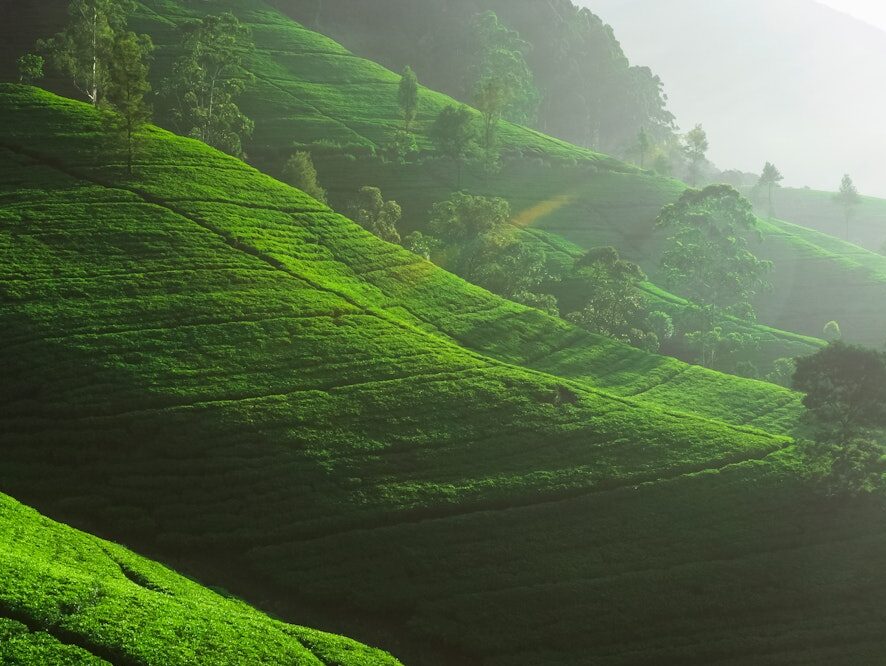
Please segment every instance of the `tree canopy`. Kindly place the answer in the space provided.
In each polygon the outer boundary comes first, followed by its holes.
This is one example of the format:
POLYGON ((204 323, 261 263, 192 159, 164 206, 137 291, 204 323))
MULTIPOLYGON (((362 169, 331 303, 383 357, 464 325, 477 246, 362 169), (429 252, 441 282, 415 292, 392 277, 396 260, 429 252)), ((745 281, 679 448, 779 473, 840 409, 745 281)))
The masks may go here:
POLYGON ((95 107, 99 104, 108 84, 114 47, 117 37, 125 31, 128 14, 135 8, 132 0, 72 0, 68 9, 70 20, 64 30, 48 40, 38 41, 38 50, 46 54, 50 64, 70 81, 95 107))
POLYGON ((180 132, 199 139, 216 148, 237 156, 244 155, 243 140, 251 135, 254 126, 252 121, 243 114, 235 102, 253 77, 242 65, 244 55, 254 48, 249 30, 232 14, 227 12, 220 15, 211 15, 183 24, 180 33, 183 53, 173 65, 171 77, 164 83, 172 123, 180 132))
POLYGON ((669 233, 661 260, 661 265, 667 285, 692 301, 734 315, 750 318, 754 317, 753 298, 768 287, 767 277, 772 267, 770 263, 759 259, 750 251, 748 237, 755 233, 757 222, 750 203, 729 185, 714 185, 701 190, 686 190, 678 201, 665 207, 658 216, 657 227, 669 233))
POLYGON ((840 443, 846 443, 866 428, 886 426, 886 354, 875 350, 835 342, 814 355, 797 359, 793 383, 795 389, 805 394, 803 402, 816 424, 826 436, 836 437, 840 443))

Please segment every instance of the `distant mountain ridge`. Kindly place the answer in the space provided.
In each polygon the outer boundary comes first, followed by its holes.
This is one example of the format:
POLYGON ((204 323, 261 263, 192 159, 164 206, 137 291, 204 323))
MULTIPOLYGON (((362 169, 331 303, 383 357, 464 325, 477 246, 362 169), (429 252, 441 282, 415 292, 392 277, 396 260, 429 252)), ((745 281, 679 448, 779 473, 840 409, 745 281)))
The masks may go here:
POLYGON ((886 103, 886 91, 877 83, 886 64, 886 33, 870 24, 811 0, 719 0, 714 3, 704 0, 582 0, 614 28, 629 58, 653 67, 663 78, 671 109, 684 129, 703 122, 711 139, 711 157, 720 167, 758 171, 766 160, 776 162, 790 185, 835 190, 843 173, 851 173, 864 194, 886 196, 886 182, 882 177, 881 149, 886 143, 886 129, 880 119, 886 103))

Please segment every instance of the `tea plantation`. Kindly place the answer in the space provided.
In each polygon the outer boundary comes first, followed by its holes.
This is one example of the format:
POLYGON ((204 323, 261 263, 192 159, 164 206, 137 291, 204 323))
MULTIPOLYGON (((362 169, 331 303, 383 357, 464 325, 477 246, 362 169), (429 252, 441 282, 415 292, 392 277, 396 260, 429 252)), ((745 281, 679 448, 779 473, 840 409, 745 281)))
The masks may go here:
POLYGON ((400 663, 389 655, 340 637, 275 621, 239 601, 211 591, 117 545, 96 538, 50 520, 6 496, 0 495, 0 658, 2 664, 88 665, 111 664, 168 666, 190 664, 251 664, 320 666, 330 664, 362 666, 400 663))
MULTIPOLYGON (((249 0, 144 0, 132 27, 151 34, 158 48, 154 78, 161 79, 176 51, 175 25, 190 17, 229 9, 251 27, 257 48, 247 64, 256 79, 241 102, 245 112, 257 122, 249 160, 274 174, 295 145, 314 147, 323 183, 331 190, 333 204, 341 210, 361 185, 375 185, 402 205, 408 228, 422 228, 431 203, 447 198, 457 187, 454 169, 447 161, 385 166, 367 156, 371 151, 384 149, 402 124, 397 104, 398 74, 354 55, 329 38, 309 30, 267 5, 249 0)), ((582 248, 614 244, 625 258, 638 262, 656 282, 662 237, 652 225, 661 207, 677 198, 685 186, 525 128, 503 122, 499 139, 506 158, 503 172, 489 178, 481 169, 469 170, 460 186, 467 191, 507 198, 524 226, 547 231, 582 248)), ((775 262, 774 291, 759 300, 760 321, 773 328, 819 338, 826 322, 837 319, 847 340, 881 346, 886 320, 886 259, 808 229, 776 220, 762 224, 764 241, 755 249, 760 256, 775 262)), ((420 150, 432 149, 425 132, 441 108, 453 100, 423 87, 415 131, 420 150)), ((809 342, 770 332, 757 330, 764 357, 790 356, 815 350, 809 342)), ((803 225, 802 215, 791 220, 803 225)))
MULTIPOLYGON (((410 664, 602 663, 815 664, 846 654, 852 663, 882 663, 883 588, 872 568, 886 553, 879 496, 841 504, 822 499, 803 474, 790 437, 800 411, 796 394, 774 386, 706 371, 600 339, 471 286, 396 246, 387 245, 317 202, 228 156, 156 128, 145 131, 132 178, 105 139, 102 116, 89 107, 33 88, 0 85, 0 363, 5 370, 0 403, 0 487, 52 516, 131 545, 253 600, 259 596, 286 618, 380 645, 410 664)), ((62 621, 82 629, 107 608, 76 585, 68 592, 87 609, 62 621)), ((155 568, 110 549, 144 578, 176 590, 155 568)), ((320 654, 321 638, 308 646, 323 664, 352 663, 320 654)), ((50 625, 12 618, 36 634, 50 625)), ((164 649, 190 649, 183 640, 164 649)))

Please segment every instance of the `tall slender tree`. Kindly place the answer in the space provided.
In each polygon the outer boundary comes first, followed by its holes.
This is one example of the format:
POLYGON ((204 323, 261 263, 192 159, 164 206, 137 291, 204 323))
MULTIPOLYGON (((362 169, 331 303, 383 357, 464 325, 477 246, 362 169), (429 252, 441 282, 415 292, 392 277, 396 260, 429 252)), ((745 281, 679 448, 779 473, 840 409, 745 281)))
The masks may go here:
POLYGON ((151 105, 145 98, 151 89, 148 79, 148 63, 153 47, 150 37, 143 35, 139 36, 131 31, 117 35, 111 52, 105 101, 115 112, 115 126, 125 141, 127 160, 127 171, 132 176, 135 145, 137 132, 151 119, 151 105))
POLYGON ((709 148, 709 144, 707 135, 701 124, 697 124, 692 130, 688 132, 684 138, 684 147, 685 153, 689 161, 689 173, 690 183, 693 187, 697 187, 700 174, 700 168, 706 159, 706 155, 709 148))
POLYGON ((640 165, 641 169, 645 169, 645 164, 646 156, 651 147, 651 141, 649 135, 644 128, 641 127, 637 139, 637 146, 640 159, 640 165))
POLYGON ((84 94, 93 105, 98 106, 108 82, 110 63, 116 38, 125 31, 128 14, 135 8, 132 0, 72 0, 69 6, 70 21, 63 31, 49 39, 38 42, 38 49, 46 54, 51 65, 70 79, 75 87, 84 94))
POLYGON ((855 208, 862 203, 862 199, 851 177, 847 174, 843 176, 840 188, 834 198, 835 202, 843 208, 845 224, 845 238, 848 242, 850 233, 850 224, 855 212, 855 208))
POLYGON ((220 15, 210 15, 184 25, 181 32, 183 53, 173 66, 172 75, 163 85, 171 107, 171 119, 180 131, 228 153, 238 156, 243 156, 243 140, 252 134, 254 123, 242 113, 236 102, 238 97, 253 78, 243 65, 244 56, 254 48, 250 32, 233 14, 227 12, 220 15))
POLYGON ((778 187, 780 182, 784 180, 783 176, 776 166, 767 161, 758 182, 759 186, 768 188, 768 215, 770 219, 774 216, 773 190, 778 187))
POLYGON ((404 119, 404 128, 407 133, 411 130, 411 126, 416 117, 419 105, 419 90, 417 77, 411 67, 406 66, 401 77, 399 88, 398 100, 401 113, 404 119))
POLYGON ((499 79, 491 77, 478 82, 474 97, 475 106, 481 112, 483 119, 483 133, 482 138, 486 169, 490 169, 497 159, 497 153, 496 149, 498 124, 507 103, 508 93, 505 87, 499 79))
POLYGON ((461 181, 462 163, 470 151, 475 138, 475 132, 472 126, 473 116, 469 108, 463 105, 457 107, 450 105, 443 109, 430 129, 429 134, 437 149, 442 155, 455 161, 457 174, 457 187, 461 188, 461 181))

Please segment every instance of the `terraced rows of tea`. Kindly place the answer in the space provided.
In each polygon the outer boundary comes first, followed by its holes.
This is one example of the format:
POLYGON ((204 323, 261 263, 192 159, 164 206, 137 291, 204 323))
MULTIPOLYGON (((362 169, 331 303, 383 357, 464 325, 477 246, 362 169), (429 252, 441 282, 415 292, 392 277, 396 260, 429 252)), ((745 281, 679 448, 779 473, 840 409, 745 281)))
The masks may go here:
POLYGON ((45 511, 198 570, 211 571, 216 583, 247 595, 263 589, 298 621, 394 650, 406 663, 573 663, 590 655, 600 663, 652 663, 683 654, 706 654, 706 663, 786 662, 779 655, 812 664, 809 639, 863 659, 882 654, 880 589, 862 597, 856 588, 883 554, 883 532, 869 529, 878 498, 850 507, 817 506, 813 489, 800 479, 789 435, 798 414, 797 396, 777 387, 707 372, 590 336, 542 314, 494 297, 375 237, 301 193, 201 144, 152 128, 145 134, 134 178, 107 156, 100 116, 89 107, 30 88, 3 85, 0 89, 0 326, 5 377, 0 402, 0 487, 45 511), (743 583, 749 570, 765 577, 751 590, 743 583), (824 511, 833 519, 812 530, 824 511))
MULTIPOLYGON (((175 51, 174 25, 189 17, 228 8, 252 28, 257 48, 248 65, 257 81, 244 97, 242 107, 257 122, 250 158, 265 168, 277 169, 292 146, 324 142, 334 147, 316 160, 337 205, 341 208, 361 185, 377 185, 403 205, 408 225, 422 228, 430 204, 445 198, 457 187, 451 166, 438 164, 382 167, 377 161, 341 159, 336 150, 358 155, 386 145, 401 124, 396 95, 398 76, 383 67, 354 55, 332 40, 307 29, 265 4, 240 0, 205 3, 174 0, 144 0, 135 27, 151 34, 160 47, 154 74, 160 79, 175 51)), ((653 176, 614 160, 517 126, 502 124, 501 147, 512 156, 511 164, 495 177, 470 172, 461 186, 468 191, 507 198, 526 226, 547 231, 583 248, 611 244, 657 279, 661 237, 653 231, 654 218, 663 205, 677 198, 684 184, 653 176)), ((827 321, 838 320, 848 340, 879 345, 886 325, 886 313, 878 305, 886 300, 886 259, 793 225, 775 221, 763 225, 765 241, 758 249, 761 256, 775 261, 774 292, 760 300, 761 322, 781 330, 819 338, 827 321)), ((416 132, 421 148, 431 148, 424 133, 440 109, 452 99, 423 88, 416 132)), ((771 335, 758 331, 767 357, 789 356, 815 348, 787 334, 771 335)))
POLYGON ((241 602, 209 590, 115 544, 101 540, 52 521, 0 493, 0 646, 0 664, 90 666, 116 664, 167 666, 174 664, 249 664, 321 666, 334 663, 343 666, 394 666, 400 663, 389 655, 343 638, 273 620, 241 602))

